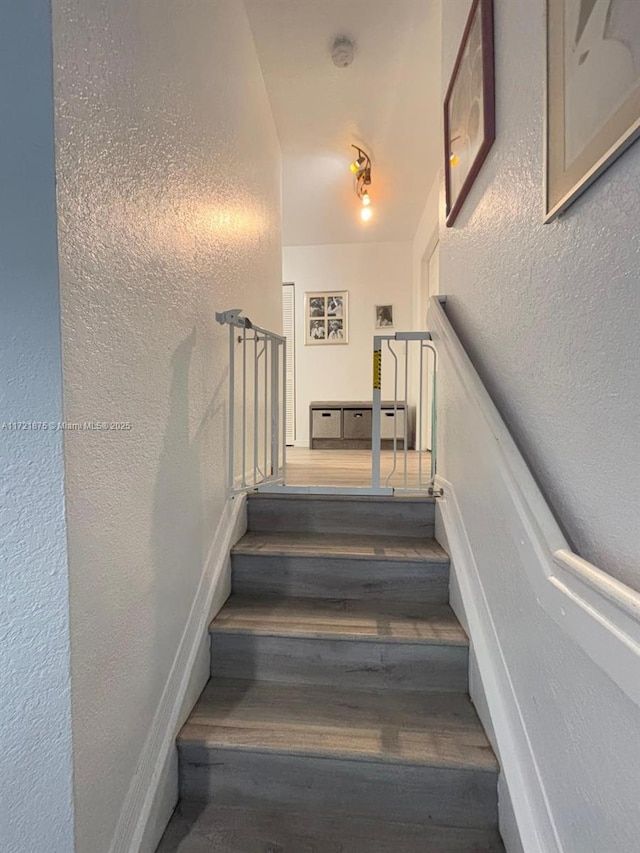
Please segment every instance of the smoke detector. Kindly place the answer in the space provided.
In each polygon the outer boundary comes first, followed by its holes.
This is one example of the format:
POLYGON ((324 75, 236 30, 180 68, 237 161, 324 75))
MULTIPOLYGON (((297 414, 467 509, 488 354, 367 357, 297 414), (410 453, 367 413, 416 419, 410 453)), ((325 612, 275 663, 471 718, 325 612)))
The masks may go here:
POLYGON ((334 65, 339 68, 348 68, 353 62, 354 58, 355 46, 353 41, 346 37, 337 37, 332 46, 331 55, 334 65))

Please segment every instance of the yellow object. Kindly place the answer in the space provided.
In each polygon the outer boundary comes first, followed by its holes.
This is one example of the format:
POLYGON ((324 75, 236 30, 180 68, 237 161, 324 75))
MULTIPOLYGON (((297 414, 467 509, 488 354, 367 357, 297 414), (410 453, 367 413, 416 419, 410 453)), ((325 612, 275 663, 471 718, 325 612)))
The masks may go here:
POLYGON ((350 169, 353 174, 357 174, 360 170, 360 165, 356 162, 352 162, 350 166, 350 169))
POLYGON ((451 166, 455 166, 459 163, 459 159, 457 155, 451 153, 450 158, 450 164, 451 166))
POLYGON ((381 389, 381 350, 374 350, 373 355, 373 389, 376 390, 381 389))

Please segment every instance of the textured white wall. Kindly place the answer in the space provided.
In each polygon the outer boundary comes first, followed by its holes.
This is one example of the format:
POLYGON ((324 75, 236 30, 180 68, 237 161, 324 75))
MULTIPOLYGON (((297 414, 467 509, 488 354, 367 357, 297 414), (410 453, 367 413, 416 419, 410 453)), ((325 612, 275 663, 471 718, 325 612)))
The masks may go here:
MULTIPOLYGON (((372 399, 372 350, 375 327, 375 304, 394 304, 394 331, 411 329, 411 298, 412 270, 411 242, 395 243, 372 243, 285 247, 283 251, 284 267, 284 281, 295 283, 296 315, 296 406, 297 414, 296 443, 307 444, 309 439, 309 402, 316 400, 357 400, 368 401, 372 399), (327 291, 332 289, 349 291, 349 345, 306 346, 304 331, 304 294, 308 291, 327 291)), ((391 376, 386 371, 383 380, 383 395, 392 396, 391 376)))
POLYGON ((172 0, 54 0, 54 27, 59 226, 66 416, 73 421, 130 422, 130 431, 69 433, 65 444, 71 585, 74 761, 78 851, 106 852, 192 604, 197 584, 225 501, 227 329, 215 324, 214 311, 240 306, 260 324, 278 330, 281 324, 280 151, 249 27, 241 1, 179 2, 172 0))
POLYGON ((4 425, 29 421, 57 424, 62 421, 62 388, 53 134, 51 23, 48 4, 35 0, 5 4, 0 15, 0 180, 0 578, 0 843, 3 853, 72 853, 74 846, 72 788, 70 666, 66 532, 64 510, 62 432, 51 430, 16 430, 4 425))
MULTIPOLYGON (((441 229, 441 293, 448 294, 447 311, 577 552, 638 589, 639 423, 637 333, 640 304, 639 277, 640 147, 631 148, 557 223, 542 225, 544 65, 544 0, 496 0, 497 140, 453 229, 441 229)), ((497 481, 491 465, 496 443, 454 377, 443 376, 440 388, 442 409, 440 471, 454 486, 486 597, 537 767, 526 768, 544 786, 563 853, 634 853, 638 845, 638 709, 540 607, 526 578, 523 562, 530 554, 506 522, 513 498, 497 481)), ((448 0, 443 7, 443 85, 448 81, 469 6, 468 0, 448 0)))
MULTIPOLYGON (((640 506, 640 401, 638 377, 638 322, 640 318, 640 144, 628 150, 561 220, 543 226, 543 129, 545 66, 544 0, 497 0, 495 9, 497 105, 497 139, 453 229, 443 229, 441 247, 441 293, 448 294, 448 314, 577 553, 640 590, 638 510, 640 506)), ((448 83, 469 6, 468 0, 448 0, 443 6, 443 87, 448 83)))
MULTIPOLYGON (((541 787, 544 794, 532 797, 530 790, 511 790, 512 797, 527 801, 520 819, 543 833, 537 845, 529 841, 526 853, 637 853, 640 828, 638 767, 640 763, 640 709, 550 616, 537 600, 527 572, 531 564, 544 571, 527 524, 520 521, 514 488, 499 467, 500 445, 471 394, 462 386, 455 368, 443 357, 439 385, 440 437, 439 471, 453 486, 465 530, 455 538, 467 540, 479 573, 483 592, 476 591, 467 605, 483 613, 485 600, 490 614, 481 632, 470 632, 481 666, 480 648, 486 648, 486 637, 495 629, 502 651, 484 672, 489 706, 499 710, 492 722, 505 763, 521 762, 519 773, 532 784, 534 795, 541 787), (545 795, 559 842, 550 841, 540 803, 545 795), (509 689, 492 677, 491 668, 498 670, 507 668, 509 689), (510 699, 499 691, 513 689, 519 708, 511 717, 510 699)), ((452 531, 447 530, 456 572, 471 572, 471 566, 454 551, 452 531)), ((509 826, 508 807, 500 806, 503 826, 509 826)), ((445 499, 452 502, 449 486, 445 486, 445 499)), ((478 686, 472 682, 474 697, 478 700, 478 686)), ((517 853, 517 845, 507 851, 517 853)))

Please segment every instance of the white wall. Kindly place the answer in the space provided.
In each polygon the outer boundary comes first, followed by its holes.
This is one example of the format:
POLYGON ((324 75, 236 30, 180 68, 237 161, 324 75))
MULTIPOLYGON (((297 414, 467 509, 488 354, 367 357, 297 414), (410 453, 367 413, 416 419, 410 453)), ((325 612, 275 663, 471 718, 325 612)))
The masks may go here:
MULTIPOLYGON (((439 240, 440 206, 443 202, 442 158, 443 116, 439 96, 437 105, 430 111, 431 136, 438 141, 438 156, 436 173, 428 193, 423 210, 414 235, 412 248, 413 276, 412 282, 413 318, 414 322, 413 330, 426 330, 427 299, 425 299, 423 265, 427 261, 439 240)), ((439 94, 442 87, 441 81, 442 39, 438 38, 431 46, 429 61, 436 68, 433 72, 439 94)), ((442 0, 436 3, 437 28, 442 29, 442 0)))
POLYGON ((281 324, 280 151, 249 27, 241 0, 177 3, 172 0, 54 0, 54 20, 57 165, 66 418, 72 421, 130 422, 130 431, 68 433, 65 444, 71 588, 74 764, 78 851, 107 853, 191 609, 194 597, 226 501, 226 377, 228 329, 215 324, 214 311, 240 306, 260 324, 278 330, 281 324))
MULTIPOLYGON (((283 251, 284 281, 295 283, 296 313, 296 378, 297 444, 309 445, 309 405, 311 401, 330 400, 355 400, 370 401, 372 397, 372 340, 375 333, 375 304, 394 304, 394 331, 412 329, 411 302, 411 242, 396 243, 372 243, 285 247, 283 251), (333 289, 349 291, 349 341, 348 345, 306 346, 304 332, 304 294, 308 291, 328 291, 333 289)), ((383 396, 392 397, 391 375, 386 370, 383 379, 383 396)))
MULTIPOLYGON (((497 105, 497 139, 454 227, 441 232, 441 292, 448 295, 448 313, 577 552, 621 580, 640 590, 638 509, 640 505, 640 398, 638 394, 638 321, 640 317, 640 239, 640 145, 636 144, 559 220, 543 226, 543 125, 545 70, 544 0, 497 0, 495 8, 497 105)), ((467 0, 444 3, 443 34, 443 86, 447 85, 469 6, 467 0)))
POLYGON ((427 328, 428 288, 424 286, 428 280, 424 272, 424 267, 439 241, 440 213, 440 207, 442 199, 442 176, 439 172, 430 190, 412 245, 412 297, 414 329, 423 330, 427 328))
MULTIPOLYGON (((430 281, 429 260, 438 249, 439 237, 439 217, 442 192, 441 188, 442 180, 439 172, 431 187, 412 244, 412 317, 414 330, 428 330, 427 313, 429 294, 438 292, 439 282, 430 281)), ((410 398, 417 411, 420 390, 419 365, 416 358, 410 362, 412 392, 410 398)), ((430 354, 426 374, 423 380, 426 384, 426 411, 430 411, 432 403, 433 362, 430 354)), ((432 449, 432 427, 430 418, 424 418, 422 429, 416 424, 416 432, 421 432, 422 447, 432 449)))
MULTIPOLYGON (((640 147, 631 148, 557 223, 542 225, 544 69, 544 0, 497 0, 495 7, 497 103, 497 140, 453 229, 441 228, 441 293, 447 294, 447 312, 577 553, 638 590, 639 420, 637 353, 637 329, 640 305, 639 278, 640 147)), ((448 530, 460 583, 470 592, 466 604, 479 611, 472 634, 489 702, 498 712, 492 721, 511 777, 510 792, 525 833, 522 840, 527 853, 635 853, 640 828, 637 808, 640 710, 572 636, 569 618, 564 630, 546 610, 531 583, 531 571, 543 572, 537 529, 515 522, 521 509, 513 472, 499 461, 503 449, 445 357, 440 388, 441 417, 439 470, 451 487, 445 495, 448 505, 458 505, 460 530, 448 530)), ((469 8, 467 0, 444 3, 443 36, 443 86, 447 83, 469 8)))
MULTIPOLYGON (((636 853, 639 832, 638 787, 640 708, 631 695, 637 695, 639 651, 637 618, 630 631, 625 615, 605 595, 591 596, 585 582, 589 572, 567 578, 553 561, 551 554, 567 545, 544 505, 534 483, 506 436, 497 430, 490 407, 478 399, 472 376, 448 339, 445 329, 431 322, 440 356, 439 387, 441 452, 438 458, 444 497, 439 503, 452 562, 453 584, 452 606, 468 627, 485 691, 471 678, 471 691, 484 721, 489 710, 499 754, 526 853, 636 853)), ((506 829, 509 810, 503 799, 499 813, 506 829)), ((512 824, 504 838, 516 836, 512 824)), ((517 838, 507 853, 517 852, 517 838)))
POLYGON ((66 532, 64 513, 62 431, 10 429, 8 423, 33 421, 56 424, 62 421, 62 388, 53 137, 51 22, 48 4, 33 0, 4 4, 0 18, 0 248, 0 507, 0 789, 0 836, 3 853, 72 853, 74 846, 72 787, 70 666, 66 532))

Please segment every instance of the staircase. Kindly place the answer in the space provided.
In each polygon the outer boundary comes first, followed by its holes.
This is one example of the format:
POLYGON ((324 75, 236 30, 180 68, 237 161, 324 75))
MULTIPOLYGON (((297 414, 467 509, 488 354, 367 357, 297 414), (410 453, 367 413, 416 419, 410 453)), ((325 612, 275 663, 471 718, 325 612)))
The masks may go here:
POLYGON ((181 801, 157 853, 504 853, 497 829, 497 762, 467 694, 468 641, 448 604, 449 558, 433 538, 434 503, 421 499, 251 494, 248 499, 249 531, 232 551, 233 593, 211 626, 211 679, 178 739, 181 801))

